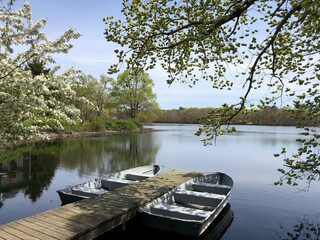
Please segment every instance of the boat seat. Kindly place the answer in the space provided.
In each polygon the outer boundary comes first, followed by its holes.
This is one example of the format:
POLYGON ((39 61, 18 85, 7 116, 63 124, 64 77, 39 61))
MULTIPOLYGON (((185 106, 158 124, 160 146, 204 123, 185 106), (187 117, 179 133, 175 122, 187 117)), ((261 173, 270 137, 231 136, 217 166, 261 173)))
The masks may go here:
POLYGON ((181 218, 189 220, 201 220, 206 218, 210 216, 211 212, 209 211, 202 210, 191 208, 176 205, 166 204, 161 203, 161 204, 154 205, 150 207, 151 214, 152 213, 162 215, 169 217, 177 218, 181 218))
POLYGON ((224 195, 211 193, 205 192, 201 192, 186 190, 175 190, 173 193, 174 198, 176 202, 191 204, 195 204, 197 205, 215 207, 222 201, 227 197, 224 195))
POLYGON ((150 175, 143 174, 139 174, 129 173, 125 175, 126 179, 134 181, 139 181, 150 177, 150 175))
POLYGON ((90 197, 97 196, 101 194, 106 192, 106 190, 100 189, 94 189, 82 187, 78 187, 76 188, 72 188, 72 194, 78 195, 86 197, 90 197))
POLYGON ((116 189, 133 183, 136 181, 134 181, 123 179, 112 179, 104 178, 106 179, 101 179, 101 187, 112 190, 112 189, 116 189))
POLYGON ((192 184, 192 188, 194 191, 205 192, 220 194, 227 195, 231 190, 231 186, 225 185, 215 184, 203 182, 198 182, 200 183, 194 183, 192 184))

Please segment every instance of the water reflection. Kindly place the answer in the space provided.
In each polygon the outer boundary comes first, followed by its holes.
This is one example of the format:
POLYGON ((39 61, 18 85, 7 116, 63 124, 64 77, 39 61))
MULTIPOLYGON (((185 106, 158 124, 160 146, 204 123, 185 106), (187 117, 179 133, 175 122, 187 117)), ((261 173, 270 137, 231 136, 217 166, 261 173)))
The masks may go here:
POLYGON ((262 145, 266 145, 272 147, 278 146, 281 145, 292 145, 295 147, 302 145, 295 141, 291 140, 304 137, 298 134, 299 133, 291 132, 283 133, 273 132, 255 131, 241 130, 241 127, 237 132, 228 134, 228 135, 223 136, 235 136, 239 137, 239 141, 244 135, 246 138, 246 142, 249 143, 256 144, 257 140, 262 145), (263 137, 260 136, 263 135, 263 137))
POLYGON ((50 156, 50 154, 46 156, 46 161, 43 161, 43 156, 34 155, 32 152, 25 152, 15 159, 8 161, 7 159, 0 162, 0 192, 2 195, 2 206, 6 200, 16 197, 20 190, 23 192, 24 196, 28 198, 33 202, 34 202, 41 197, 43 190, 47 189, 50 185, 56 169, 58 165, 58 161, 54 157, 50 156))
POLYGON ((30 152, 22 153, 19 158, 9 161, 4 161, 0 162, 0 209, 3 205, 5 200, 14 197, 18 193, 18 189, 27 187, 30 181, 31 177, 31 156, 30 152))
POLYGON ((213 222, 207 230, 202 235, 199 239, 204 240, 216 240, 221 239, 231 225, 233 221, 234 217, 234 214, 229 203, 228 203, 221 213, 219 215, 213 222))
POLYGON ((43 191, 48 189, 51 184, 52 180, 54 176, 59 163, 58 159, 53 155, 49 154, 45 154, 45 156, 41 155, 33 155, 31 152, 31 156, 30 179, 28 185, 23 189, 24 195, 29 197, 33 203, 42 196, 43 191))
MULTIPOLYGON (((34 203, 42 197, 44 191, 48 191, 53 181, 58 172, 65 171, 65 176, 61 179, 55 179, 55 184, 62 184, 59 188, 63 188, 69 179, 65 179, 67 177, 77 181, 73 174, 81 176, 89 176, 95 177, 109 172, 113 172, 137 166, 152 164, 155 162, 155 156, 158 150, 157 144, 152 143, 152 138, 150 134, 133 134, 129 136, 110 136, 103 138, 93 138, 95 137, 85 138, 57 140, 50 142, 27 145, 1 152, 0 157, 0 208, 4 207, 5 202, 11 199, 18 199, 20 193, 34 203)), ((21 199, 17 201, 25 201, 21 199)))
POLYGON ((188 240, 218 240, 222 238, 232 224, 234 218, 234 214, 231 208, 230 202, 225 207, 221 212, 211 224, 207 230, 198 238, 185 236, 179 234, 175 234, 153 229, 144 227, 140 221, 138 216, 130 221, 127 222, 125 226, 120 226, 100 236, 95 240, 110 239, 129 239, 136 238, 140 240, 146 239, 147 240, 175 240, 179 239, 188 240))
MULTIPOLYGON (((305 217, 301 218, 298 218, 296 224, 294 224, 291 230, 285 230, 286 232, 285 237, 283 237, 279 236, 279 239, 284 240, 319 240, 320 238, 320 222, 318 221, 312 221, 309 219, 305 217)), ((284 229, 284 226, 281 226, 281 229, 284 229)))
POLYGON ((71 139, 57 142, 59 151, 58 156, 60 160, 60 167, 67 169, 78 169, 79 174, 86 174, 98 171, 98 174, 103 174, 107 172, 114 172, 133 167, 151 164, 155 162, 155 156, 159 148, 152 142, 151 134, 146 134, 142 135, 138 134, 132 134, 129 136, 109 136, 105 138, 93 138, 71 139))

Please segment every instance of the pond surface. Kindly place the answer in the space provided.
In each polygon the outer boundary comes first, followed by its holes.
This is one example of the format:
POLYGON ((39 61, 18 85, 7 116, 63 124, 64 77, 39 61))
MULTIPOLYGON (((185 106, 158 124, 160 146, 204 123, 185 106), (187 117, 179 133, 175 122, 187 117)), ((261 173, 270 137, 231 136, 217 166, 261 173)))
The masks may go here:
MULTIPOLYGON (((162 166, 164 170, 177 169, 206 172, 213 172, 218 171, 225 172, 233 178, 235 184, 229 202, 233 217, 221 239, 232 240, 237 239, 316 239, 319 233, 320 215, 320 182, 312 182, 310 189, 306 192, 290 186, 275 186, 274 182, 281 176, 277 169, 283 166, 282 158, 276 158, 272 155, 280 152, 282 147, 286 147, 289 153, 293 152, 300 145, 295 140, 299 135, 300 130, 293 127, 245 126, 237 126, 238 132, 219 137, 215 145, 205 146, 201 143, 201 138, 194 135, 199 126, 195 125, 161 124, 146 126, 155 130, 129 135, 116 135, 101 137, 91 137, 61 140, 51 142, 25 146, 3 152, 0 162, 0 225, 9 222, 57 207, 61 205, 57 190, 89 180, 106 173, 143 165, 156 163, 162 166), (300 238, 292 237, 300 234, 300 238)), ((141 229, 137 226, 134 234, 140 235, 141 229)), ((161 235, 161 239, 170 239, 169 235, 161 235)), ((175 239, 185 239, 181 236, 175 236, 175 239)))

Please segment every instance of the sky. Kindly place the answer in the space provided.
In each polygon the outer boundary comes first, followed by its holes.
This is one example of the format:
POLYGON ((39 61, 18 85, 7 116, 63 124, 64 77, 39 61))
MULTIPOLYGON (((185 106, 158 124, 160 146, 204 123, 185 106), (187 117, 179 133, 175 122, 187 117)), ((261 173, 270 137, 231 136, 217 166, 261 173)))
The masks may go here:
MULTIPOLYGON (((28 0, 32 7, 33 21, 37 21, 44 17, 48 20, 47 24, 43 30, 49 38, 53 40, 63 34, 67 29, 74 28, 81 34, 80 38, 70 42, 75 46, 66 54, 61 54, 55 57, 56 62, 66 69, 73 66, 77 69, 82 70, 85 74, 92 75, 97 78, 102 74, 108 75, 107 71, 110 65, 116 63, 117 59, 114 50, 118 47, 114 43, 108 42, 103 35, 106 26, 103 21, 103 17, 114 16, 116 20, 121 17, 122 0, 55 0, 28 0)), ((218 107, 225 103, 237 103, 244 91, 239 84, 234 91, 222 91, 213 89, 209 81, 199 81, 196 85, 191 88, 185 84, 177 82, 169 86, 166 82, 166 73, 162 68, 157 68, 151 72, 148 72, 155 85, 153 89, 157 96, 157 101, 162 109, 177 109, 181 107, 186 108, 194 107, 198 108, 211 107, 218 107)), ((16 0, 16 7, 22 6, 25 0, 16 0)), ((110 77, 116 78, 117 74, 110 77)))

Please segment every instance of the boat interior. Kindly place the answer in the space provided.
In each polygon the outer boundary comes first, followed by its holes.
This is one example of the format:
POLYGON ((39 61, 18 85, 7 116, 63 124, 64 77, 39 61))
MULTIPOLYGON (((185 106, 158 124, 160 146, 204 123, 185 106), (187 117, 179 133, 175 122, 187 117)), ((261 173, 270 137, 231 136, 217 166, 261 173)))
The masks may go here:
POLYGON ((227 202, 232 186, 233 182, 223 180, 220 176, 216 176, 212 179, 205 175, 204 177, 199 179, 190 181, 178 187, 152 202, 147 208, 150 213, 170 217, 189 220, 199 220, 209 218, 218 206, 227 202))

